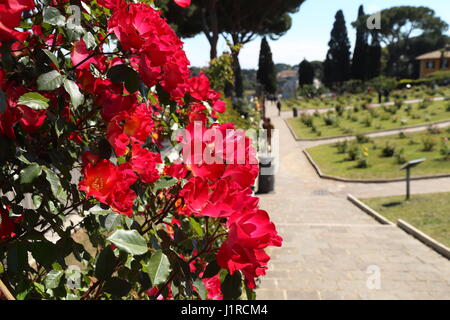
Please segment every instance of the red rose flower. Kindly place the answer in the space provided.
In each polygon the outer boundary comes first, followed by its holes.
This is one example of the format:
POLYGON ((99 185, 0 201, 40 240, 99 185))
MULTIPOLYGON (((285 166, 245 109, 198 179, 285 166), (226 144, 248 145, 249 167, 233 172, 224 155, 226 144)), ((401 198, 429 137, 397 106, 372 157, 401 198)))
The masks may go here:
POLYGON ((16 221, 15 220, 10 218, 8 212, 8 207, 6 211, 1 207, 1 203, 0 205, 0 241, 4 240, 5 239, 10 238, 15 236, 16 221))
POLYGON ((217 255, 217 261, 220 266, 229 270, 231 274, 238 270, 242 271, 246 279, 246 286, 252 289, 255 288, 255 278, 265 274, 270 257, 264 252, 264 248, 271 246, 281 246, 282 242, 282 238, 278 235, 274 225, 270 220, 267 212, 260 210, 255 211, 250 211, 234 215, 228 221, 229 232, 228 239, 224 242, 217 255))
POLYGON ((164 167, 164 175, 170 176, 179 179, 184 179, 186 176, 188 172, 184 164, 172 164, 164 167))
POLYGON ((143 148, 138 144, 133 144, 132 149, 131 167, 140 177, 142 182, 147 183, 152 183, 158 180, 160 176, 159 172, 156 167, 157 163, 162 163, 160 154, 151 152, 143 148))
POLYGON ((211 278, 202 279, 202 281, 208 293, 207 295, 207 299, 210 300, 223 300, 223 293, 222 295, 220 276, 218 273, 217 275, 211 278))
POLYGON ((183 8, 186 8, 190 6, 191 2, 191 0, 174 0, 176 4, 183 8))
POLYGON ((109 30, 115 34, 124 50, 130 50, 133 54, 131 60, 132 66, 138 70, 143 81, 147 86, 151 87, 160 82, 164 89, 170 94, 172 98, 182 98, 186 90, 185 84, 190 74, 189 67, 189 62, 182 48, 183 43, 181 41, 163 18, 161 18, 160 13, 152 8, 148 5, 140 3, 131 3, 126 7, 115 8, 108 25, 109 30))
POLYGON ((135 192, 130 189, 131 185, 137 180, 137 177, 128 164, 126 164, 115 166, 108 160, 103 159, 95 163, 88 162, 83 169, 84 179, 79 184, 79 189, 86 192, 87 196, 93 196, 99 201, 110 206, 116 212, 130 216, 132 215, 132 210, 133 202, 136 197, 135 192))
POLYGON ((21 17, 21 12, 33 9, 35 5, 33 0, 4 0, 0 2, 0 40, 5 41, 11 40, 15 40, 24 41, 28 36, 28 32, 20 32, 14 29, 20 25, 21 17))
POLYGON ((123 112, 114 117, 108 125, 107 133, 108 139, 118 156, 124 155, 128 146, 132 140, 137 142, 144 143, 150 135, 155 123, 153 122, 151 108, 145 104, 140 104, 131 113, 123 112))

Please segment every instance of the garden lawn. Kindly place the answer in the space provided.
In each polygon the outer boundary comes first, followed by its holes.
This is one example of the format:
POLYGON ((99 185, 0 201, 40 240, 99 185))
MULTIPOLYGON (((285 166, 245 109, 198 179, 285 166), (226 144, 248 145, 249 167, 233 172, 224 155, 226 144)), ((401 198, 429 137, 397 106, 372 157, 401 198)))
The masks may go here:
MULTIPOLYGON (((360 106, 366 103, 378 103, 378 95, 374 92, 370 93, 350 94, 344 94, 336 98, 328 97, 325 98, 319 97, 308 99, 291 99, 283 100, 282 109, 284 111, 292 110, 292 108, 296 107, 300 109, 315 109, 332 108, 338 105, 345 106, 360 106)), ((422 99, 429 97, 435 97, 450 96, 450 86, 441 87, 435 90, 421 86, 418 86, 411 89, 401 89, 393 91, 390 96, 390 100, 393 101, 397 99, 409 100, 422 99)))
POLYGON ((414 104, 405 104, 395 113, 391 113, 387 110, 394 110, 395 106, 385 106, 372 108, 368 110, 359 109, 356 111, 351 109, 343 111, 342 116, 334 111, 324 114, 317 114, 314 116, 306 116, 306 118, 312 117, 313 126, 308 126, 305 122, 305 116, 296 118, 292 118, 287 120, 297 137, 301 139, 314 139, 327 138, 368 133, 392 129, 398 129, 405 128, 417 125, 429 124, 446 120, 450 120, 450 101, 435 101, 430 103, 428 107, 424 109, 420 107, 420 103, 414 104), (331 119, 332 123, 326 124, 326 119, 331 119), (406 110, 410 107, 410 111, 406 110))
MULTIPOLYGON (((450 137, 450 132, 443 130, 441 134, 429 135, 426 131, 421 133, 409 134, 404 138, 400 138, 399 135, 388 136, 381 138, 371 139, 371 143, 357 144, 359 148, 367 147, 368 153, 368 168, 356 168, 357 161, 348 161, 349 156, 348 153, 339 153, 336 144, 321 145, 307 149, 324 174, 343 178, 354 179, 384 179, 401 178, 405 176, 405 172, 398 169, 402 166, 397 160, 396 156, 390 157, 382 157, 382 150, 386 145, 387 142, 395 146, 395 151, 398 155, 400 149, 404 150, 403 156, 406 161, 422 158, 426 158, 428 160, 411 170, 413 176, 429 176, 446 174, 450 174, 450 160, 445 160, 440 151, 443 142, 443 138, 450 137), (436 144, 432 152, 428 152, 423 151, 424 146, 423 141, 424 138, 432 139, 436 144)), ((356 144, 356 140, 348 143, 351 144, 356 144)))
POLYGON ((410 201, 405 201, 405 196, 400 196, 379 198, 361 199, 364 203, 384 216, 391 221, 395 223, 397 219, 401 219, 412 225, 426 234, 450 248, 450 193, 436 193, 432 194, 413 195, 410 201))

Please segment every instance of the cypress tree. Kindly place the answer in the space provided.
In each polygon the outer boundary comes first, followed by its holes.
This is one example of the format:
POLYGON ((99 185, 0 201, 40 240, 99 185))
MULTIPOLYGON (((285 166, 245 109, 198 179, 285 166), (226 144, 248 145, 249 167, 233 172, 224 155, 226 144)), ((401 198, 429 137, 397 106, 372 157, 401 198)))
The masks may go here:
POLYGON ((324 65, 324 81, 327 86, 331 86, 337 83, 341 83, 350 79, 350 70, 351 66, 350 61, 350 47, 345 20, 342 10, 339 10, 335 16, 335 20, 331 34, 331 38, 329 42, 329 48, 324 65))
POLYGON ((314 69, 311 63, 305 59, 300 63, 298 72, 299 74, 299 84, 300 86, 309 85, 313 84, 315 74, 314 73, 314 69))
POLYGON ((267 37, 263 37, 261 44, 259 60, 259 67, 257 73, 257 82, 264 86, 264 92, 271 94, 275 94, 277 90, 276 73, 271 51, 269 44, 266 38, 267 37))
POLYGON ((379 36, 378 32, 374 31, 373 33, 372 31, 372 39, 371 44, 368 50, 368 70, 367 68, 368 79, 372 79, 379 76, 381 73, 381 62, 382 50, 379 38, 379 36))
MULTIPOLYGON (((369 51, 368 38, 368 34, 364 25, 358 24, 356 28, 357 30, 355 47, 353 57, 351 68, 351 78, 360 80, 365 81, 368 77, 368 57, 369 51)), ((357 21, 362 19, 363 16, 365 16, 364 10, 362 4, 359 8, 358 17, 357 21)))

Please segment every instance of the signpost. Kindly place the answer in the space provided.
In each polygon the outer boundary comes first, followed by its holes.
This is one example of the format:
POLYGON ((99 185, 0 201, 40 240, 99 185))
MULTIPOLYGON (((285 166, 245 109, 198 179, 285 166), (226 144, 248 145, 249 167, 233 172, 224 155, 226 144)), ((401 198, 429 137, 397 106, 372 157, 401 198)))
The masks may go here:
POLYGON ((426 158, 420 158, 422 159, 413 160, 408 162, 401 167, 400 170, 406 170, 406 184, 407 182, 406 189, 406 200, 409 200, 410 198, 410 183, 411 177, 410 172, 412 167, 413 168, 425 161, 426 161, 426 158))

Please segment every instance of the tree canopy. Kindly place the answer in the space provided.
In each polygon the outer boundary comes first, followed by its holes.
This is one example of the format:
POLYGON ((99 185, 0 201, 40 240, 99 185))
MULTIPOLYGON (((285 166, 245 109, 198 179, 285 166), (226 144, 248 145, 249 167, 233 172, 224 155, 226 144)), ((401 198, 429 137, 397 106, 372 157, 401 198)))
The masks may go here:
POLYGON ((300 6, 305 0, 262 0, 258 1, 258 5, 251 1, 239 0, 193 0, 191 5, 188 10, 182 9, 177 6, 170 0, 161 0, 162 10, 169 23, 170 23, 181 37, 191 37, 201 33, 205 34, 211 45, 211 58, 215 58, 217 54, 216 47, 218 38, 220 34, 230 39, 235 44, 245 44, 252 40, 258 35, 267 35, 273 38, 281 36, 290 29, 292 22, 290 14, 297 12, 300 6))
MULTIPOLYGON (((368 38, 368 30, 361 25, 357 25, 356 28, 357 30, 355 47, 353 56, 352 60, 351 71, 351 75, 352 79, 362 80, 366 80, 368 75, 368 55, 369 51, 368 38)), ((363 6, 361 5, 358 12, 358 18, 365 16, 363 6)))
POLYGON ((333 85, 335 83, 340 83, 349 80, 350 76, 350 47, 344 15, 341 9, 335 14, 335 20, 331 34, 331 38, 329 42, 329 48, 324 65, 324 81, 327 86, 333 85))
POLYGON ((299 84, 300 86, 309 85, 313 84, 315 73, 313 65, 308 61, 305 59, 300 63, 298 72, 299 74, 299 84))
POLYGON ((272 56, 272 53, 268 42, 266 38, 267 37, 263 37, 261 42, 261 46, 259 60, 259 68, 257 73, 257 77, 258 83, 263 84, 265 92, 271 94, 275 94, 277 90, 276 74, 275 67, 272 56))
MULTIPOLYGON (((434 38, 442 36, 444 32, 448 29, 448 24, 436 15, 434 10, 423 6, 416 7, 414 6, 396 6, 381 11, 380 15, 381 19, 381 29, 376 31, 378 39, 381 43, 385 44, 388 50, 388 53, 386 73, 391 76, 400 77, 413 77, 414 72, 415 56, 411 56, 407 54, 411 49, 412 43, 412 39, 421 36, 434 38)), ((366 22, 369 15, 361 16, 352 24, 358 28, 366 28, 366 22)))

